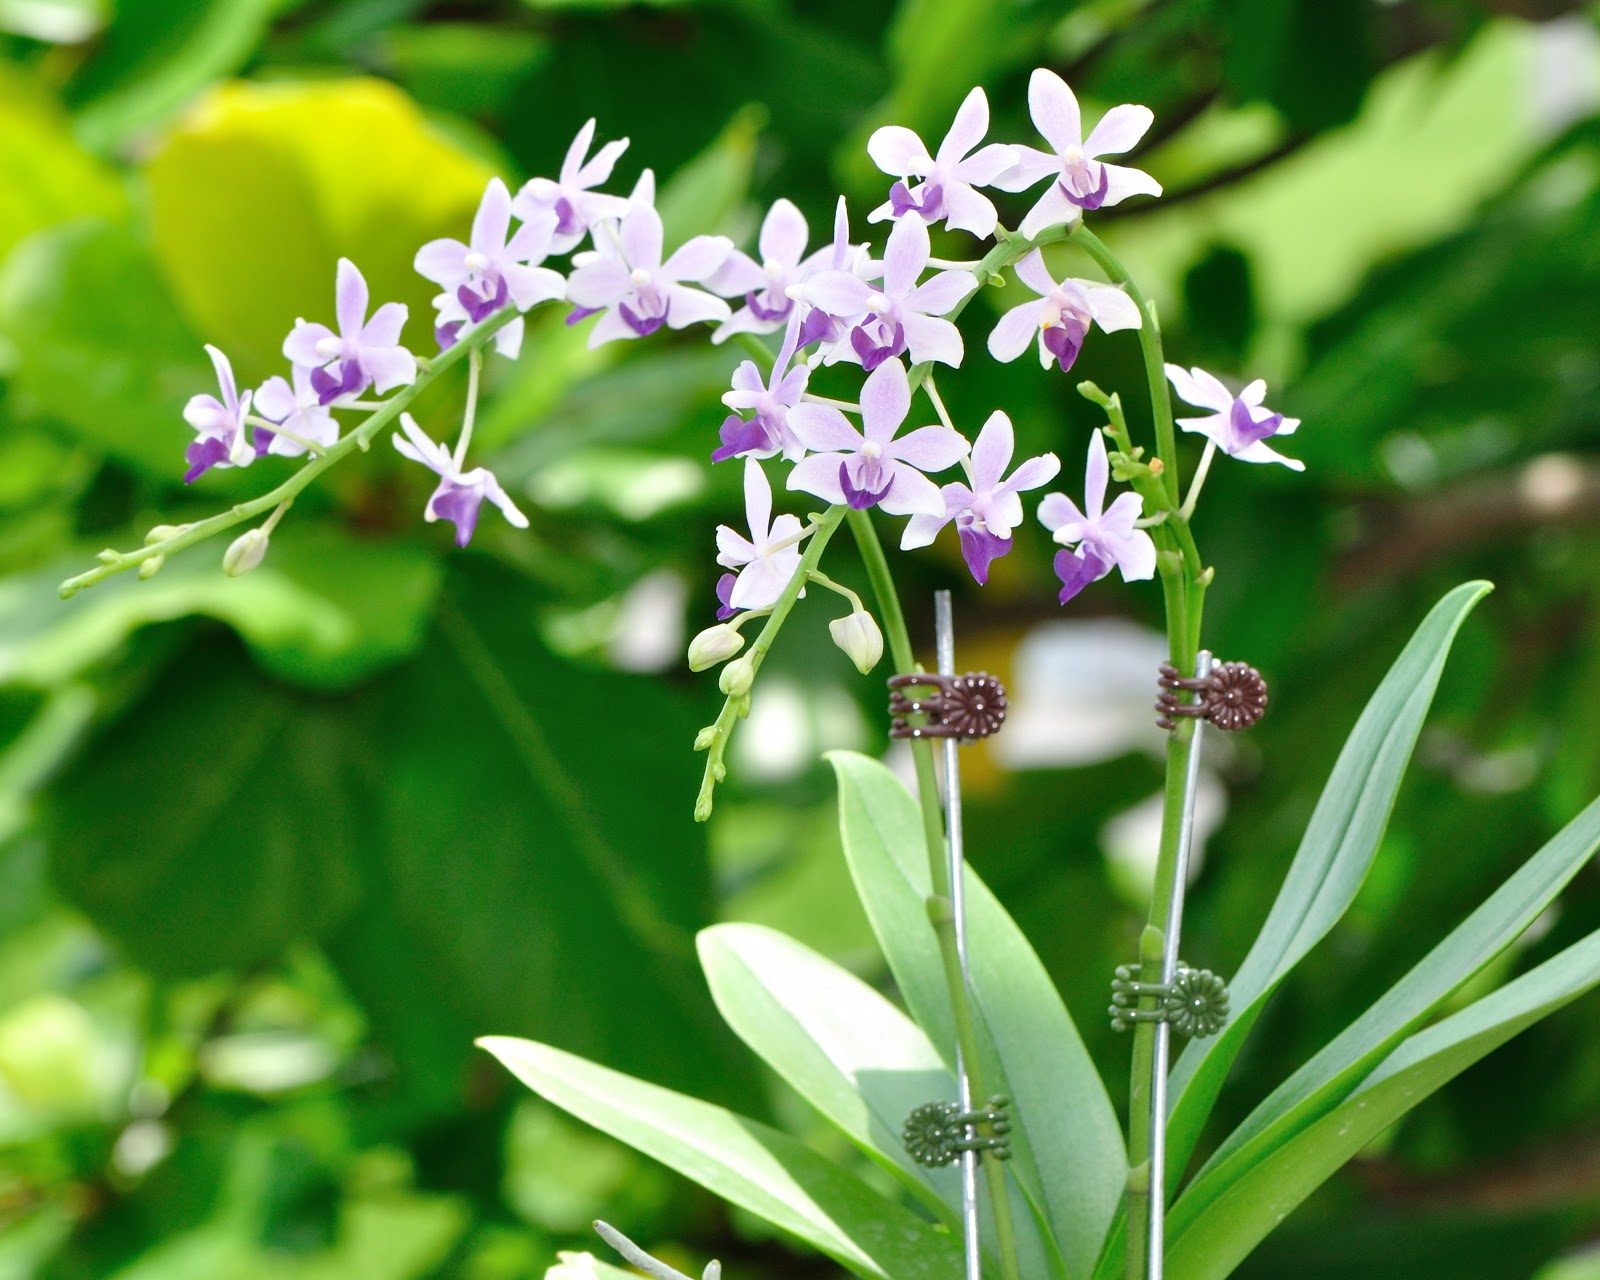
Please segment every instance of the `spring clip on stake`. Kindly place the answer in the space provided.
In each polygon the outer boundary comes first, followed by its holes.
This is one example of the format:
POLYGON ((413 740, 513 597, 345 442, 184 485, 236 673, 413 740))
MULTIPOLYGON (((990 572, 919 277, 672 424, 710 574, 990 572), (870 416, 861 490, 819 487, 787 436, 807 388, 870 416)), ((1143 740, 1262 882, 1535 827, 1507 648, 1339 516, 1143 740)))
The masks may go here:
MULTIPOLYGON (((951 911, 961 983, 971 993, 965 918, 962 815, 958 751, 961 743, 990 735, 1004 722, 1007 706, 1005 690, 996 679, 983 673, 955 674, 952 608, 948 590, 935 594, 935 621, 938 674, 908 673, 890 677, 891 737, 898 739, 940 738, 944 749, 944 801, 951 911), (907 715, 925 715, 925 724, 909 724, 907 715), (906 691, 925 686, 934 692, 909 696, 906 691)), ((977 1163, 982 1150, 1002 1159, 1009 1157, 1007 1099, 996 1096, 981 1108, 975 1107, 960 1045, 956 1046, 957 1103, 935 1102, 916 1108, 907 1119, 902 1138, 913 1158, 933 1166, 960 1159, 965 1270, 966 1280, 981 1280, 981 1249, 977 1189, 977 1163)))

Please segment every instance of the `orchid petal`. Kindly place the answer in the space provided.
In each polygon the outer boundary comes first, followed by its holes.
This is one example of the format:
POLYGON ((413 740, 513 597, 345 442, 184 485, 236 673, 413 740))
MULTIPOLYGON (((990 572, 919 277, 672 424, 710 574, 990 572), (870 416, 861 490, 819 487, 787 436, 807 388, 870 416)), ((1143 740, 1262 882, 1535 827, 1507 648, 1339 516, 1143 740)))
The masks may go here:
POLYGON ((1054 72, 1040 67, 1032 73, 1029 85, 1030 116, 1039 132, 1059 155, 1082 145, 1081 116, 1078 102, 1070 87, 1054 72))

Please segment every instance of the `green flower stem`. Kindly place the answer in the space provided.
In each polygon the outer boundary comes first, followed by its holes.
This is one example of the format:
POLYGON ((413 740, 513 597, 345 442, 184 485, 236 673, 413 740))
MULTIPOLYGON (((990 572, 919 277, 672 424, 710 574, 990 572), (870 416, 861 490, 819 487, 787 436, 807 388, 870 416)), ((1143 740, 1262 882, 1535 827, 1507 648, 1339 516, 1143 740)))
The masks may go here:
MULTIPOLYGON (((815 530, 797 567, 771 610, 762 629, 747 651, 731 661, 749 663, 752 681, 800 593, 814 571, 829 540, 843 519, 847 509, 843 504, 830 507, 824 515, 811 517, 815 530)), ((695 821, 706 822, 712 811, 715 787, 725 775, 724 753, 736 721, 749 713, 749 692, 728 694, 721 711, 713 724, 702 731, 695 745, 707 751, 707 760, 694 811, 695 821)))
POLYGON ((1163 358, 1158 321, 1153 307, 1121 262, 1100 239, 1087 229, 1080 220, 1070 237, 1092 257, 1111 281, 1123 286, 1141 314, 1140 339, 1152 409, 1157 445, 1157 454, 1164 465, 1163 482, 1170 508, 1177 509, 1180 504, 1180 487, 1176 456, 1175 429, 1163 358))
MULTIPOLYGON (((911 741, 933 890, 928 902, 929 915, 938 939, 946 984, 970 1096, 978 1101, 991 1095, 983 1080, 975 1022, 956 947, 954 919, 949 909, 952 891, 946 857, 943 815, 940 807, 931 742, 924 738, 911 741)), ((906 673, 921 670, 915 659, 903 613, 882 546, 867 510, 851 510, 847 517, 876 598, 895 670, 906 673)), ((985 1150, 980 1157, 991 1200, 996 1247, 1006 1280, 1021 1280, 1003 1161, 985 1150)))
POLYGON ((521 313, 509 306, 461 334, 456 344, 431 361, 414 382, 383 401, 370 417, 317 457, 300 466, 287 480, 269 492, 206 519, 179 528, 176 532, 125 554, 109 549, 100 553, 100 566, 62 582, 58 593, 66 599, 82 589, 155 558, 162 558, 211 537, 293 499, 324 471, 357 450, 366 451, 375 437, 398 418, 399 414, 447 370, 481 348, 496 333, 521 313))

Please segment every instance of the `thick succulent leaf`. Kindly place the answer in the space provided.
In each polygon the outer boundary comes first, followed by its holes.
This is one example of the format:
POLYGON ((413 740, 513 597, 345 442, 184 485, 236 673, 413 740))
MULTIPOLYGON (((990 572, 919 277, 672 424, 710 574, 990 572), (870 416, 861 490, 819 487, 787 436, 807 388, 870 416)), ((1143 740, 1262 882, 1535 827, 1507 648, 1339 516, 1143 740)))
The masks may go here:
POLYGON ((1328 1114, 1247 1169, 1234 1184, 1195 1215, 1186 1209, 1188 1197, 1180 1198, 1169 1217, 1167 1273, 1174 1280, 1223 1280, 1269 1232, 1336 1170, 1424 1098, 1518 1033, 1600 983, 1600 935, 1598 931, 1460 1012, 1407 1039, 1368 1078, 1356 1092, 1328 1114))
MULTIPOLYGON (((1043 1211, 1068 1275, 1088 1275, 1121 1199, 1127 1172, 1122 1132, 1102 1082, 1055 987, 1026 937, 970 867, 965 885, 972 982, 988 1087, 1011 1097, 1014 1122, 1012 1171, 1033 1205, 1043 1211)), ((925 906, 931 889, 918 806, 903 784, 882 764, 847 752, 829 756, 838 774, 844 847, 857 888, 892 972, 914 1018, 949 1061, 953 1058, 955 1036, 937 940, 925 906)))
POLYGON ((1600 847, 1600 800, 1595 801, 1526 863, 1374 1005, 1270 1095, 1227 1139, 1202 1169, 1183 1198, 1197 1207, 1222 1193, 1248 1169, 1349 1096, 1380 1061, 1459 989, 1504 951, 1539 916, 1600 847))
POLYGON ((1233 1016, 1218 1037, 1191 1042, 1175 1066, 1169 1088, 1173 1103, 1168 1122, 1169 1188, 1177 1184, 1232 1064, 1271 993, 1306 953, 1330 931, 1352 902, 1371 866, 1454 638, 1468 612, 1492 587, 1486 582, 1468 582, 1450 592, 1430 611, 1369 701, 1341 751, 1278 896, 1249 954, 1229 981, 1233 1016))
POLYGON ((908 1113, 926 1102, 956 1098, 957 1083, 926 1036, 905 1014, 866 983, 804 945, 775 930, 752 924, 722 924, 701 931, 696 942, 717 1009, 740 1038, 814 1107, 882 1163, 897 1171, 930 1206, 943 1206, 948 1224, 959 1222, 959 1172, 953 1167, 931 1170, 916 1163, 905 1151, 900 1132, 908 1113))
POLYGON ((857 1178, 785 1134, 720 1108, 615 1072, 546 1045, 510 1037, 489 1036, 478 1042, 532 1089, 579 1118, 664 1163, 732 1203, 741 1206, 829 1255, 856 1275, 881 1280, 956 1280, 963 1273, 959 1248, 949 1234, 876 1192, 857 1178))

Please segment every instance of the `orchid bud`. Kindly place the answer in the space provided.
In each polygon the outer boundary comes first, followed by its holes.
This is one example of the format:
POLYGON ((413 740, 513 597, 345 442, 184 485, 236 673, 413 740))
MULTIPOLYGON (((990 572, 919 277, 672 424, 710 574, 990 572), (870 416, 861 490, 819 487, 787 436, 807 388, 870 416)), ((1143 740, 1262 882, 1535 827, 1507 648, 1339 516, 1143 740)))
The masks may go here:
POLYGON ((238 577, 250 572, 260 565, 268 549, 269 535, 260 528, 246 531, 232 542, 223 557, 223 570, 229 577, 238 577))
POLYGON ((694 751, 708 750, 716 740, 718 736, 717 725, 711 724, 700 729, 694 741, 694 751))
POLYGON ((863 675, 869 674, 881 659, 883 652, 883 638, 880 630, 870 613, 859 609, 851 614, 830 622, 829 629, 834 642, 852 661, 863 675))
POLYGON ((688 648, 688 665, 692 671, 703 671, 732 657, 744 646, 744 639, 734 628, 724 623, 719 623, 700 632, 693 638, 688 648))
POLYGON ((722 692, 730 697, 738 697, 747 694, 753 685, 755 673, 755 666, 751 655, 747 654, 728 663, 723 668, 719 678, 719 687, 722 692))
POLYGON ((155 555, 142 562, 138 570, 138 576, 140 580, 148 580, 154 577, 165 564, 165 555, 155 555))

